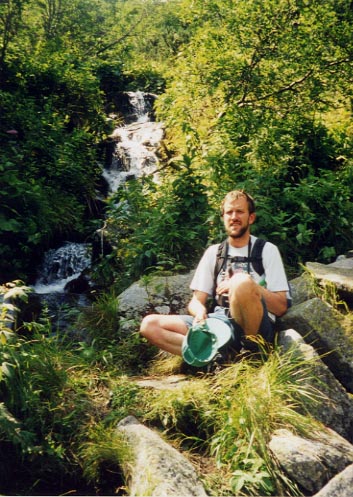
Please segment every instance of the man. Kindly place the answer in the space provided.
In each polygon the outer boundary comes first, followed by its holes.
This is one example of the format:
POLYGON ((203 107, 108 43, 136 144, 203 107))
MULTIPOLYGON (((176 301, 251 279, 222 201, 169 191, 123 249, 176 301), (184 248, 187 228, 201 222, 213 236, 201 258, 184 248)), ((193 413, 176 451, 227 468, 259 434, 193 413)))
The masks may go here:
POLYGON ((227 235, 228 249, 227 259, 215 279, 215 268, 219 244, 210 246, 205 252, 199 263, 190 286, 193 291, 193 296, 188 307, 190 315, 162 315, 154 314, 146 316, 141 323, 140 332, 149 342, 172 354, 181 355, 183 339, 191 326, 204 322, 207 317, 214 317, 226 322, 231 327, 234 340, 234 346, 238 351, 242 348, 251 348, 254 338, 259 335, 267 342, 272 342, 274 334, 273 327, 276 316, 281 316, 286 312, 290 297, 287 279, 280 254, 276 246, 269 242, 264 245, 262 252, 262 262, 265 274, 258 275, 255 271, 250 257, 256 238, 250 234, 250 228, 256 217, 254 200, 247 192, 237 190, 228 193, 222 203, 222 216, 227 235), (207 302, 216 294, 217 305, 212 313, 208 315, 207 302))

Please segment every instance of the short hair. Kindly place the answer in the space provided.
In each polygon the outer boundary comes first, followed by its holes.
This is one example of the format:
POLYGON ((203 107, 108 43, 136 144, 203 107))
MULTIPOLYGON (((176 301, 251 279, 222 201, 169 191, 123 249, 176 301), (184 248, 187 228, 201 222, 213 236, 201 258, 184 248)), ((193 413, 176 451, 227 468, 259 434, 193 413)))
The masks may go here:
POLYGON ((243 190, 234 190, 227 193, 227 194, 224 198, 221 204, 221 213, 223 216, 224 212, 224 206, 226 202, 231 202, 238 199, 239 198, 244 198, 247 200, 249 212, 250 214, 255 212, 255 204, 254 200, 251 195, 250 195, 243 190))

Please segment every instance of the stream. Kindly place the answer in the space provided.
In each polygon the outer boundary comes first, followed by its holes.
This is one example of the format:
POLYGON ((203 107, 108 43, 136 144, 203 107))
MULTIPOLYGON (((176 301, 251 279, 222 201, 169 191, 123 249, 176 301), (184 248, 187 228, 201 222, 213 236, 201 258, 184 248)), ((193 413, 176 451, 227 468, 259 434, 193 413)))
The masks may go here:
MULTIPOLYGON (((115 193, 124 182, 147 175, 152 175, 158 181, 158 159, 156 153, 157 148, 163 136, 163 124, 153 121, 153 95, 139 91, 125 93, 128 111, 124 125, 116 128, 110 137, 112 148, 111 158, 102 168, 102 175, 107 185, 108 197, 115 193)), ((74 306, 79 307, 87 304, 87 298, 84 293, 89 287, 89 283, 85 278, 85 270, 90 268, 92 256, 92 248, 90 244, 73 242, 68 240, 62 245, 46 252, 37 273, 37 278, 32 288, 35 295, 43 305, 47 306, 54 325, 60 328, 64 327, 66 323, 61 310, 67 306, 74 306), (77 289, 83 286, 83 291, 77 289)))

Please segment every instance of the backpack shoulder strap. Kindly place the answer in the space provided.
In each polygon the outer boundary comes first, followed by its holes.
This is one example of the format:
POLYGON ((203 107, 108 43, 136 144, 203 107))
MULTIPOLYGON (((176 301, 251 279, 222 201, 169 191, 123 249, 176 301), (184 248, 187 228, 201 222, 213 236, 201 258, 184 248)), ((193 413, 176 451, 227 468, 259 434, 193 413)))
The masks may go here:
MULTIPOLYGON (((253 246, 251 253, 250 260, 252 264, 254 269, 260 276, 264 273, 264 269, 262 259, 262 253, 264 245, 266 244, 266 240, 261 238, 257 238, 253 246)), ((228 255, 228 243, 226 239, 219 244, 217 251, 216 262, 214 272, 214 281, 216 286, 217 278, 224 265, 228 255)))
POLYGON ((250 259, 253 267, 256 272, 261 276, 264 272, 264 268, 262 260, 262 254, 263 248, 267 241, 261 238, 257 238, 252 249, 250 259))
POLYGON ((223 267, 228 255, 228 244, 227 240, 223 240, 219 245, 218 250, 217 248, 216 262, 214 270, 214 286, 216 286, 217 278, 219 274, 223 267))

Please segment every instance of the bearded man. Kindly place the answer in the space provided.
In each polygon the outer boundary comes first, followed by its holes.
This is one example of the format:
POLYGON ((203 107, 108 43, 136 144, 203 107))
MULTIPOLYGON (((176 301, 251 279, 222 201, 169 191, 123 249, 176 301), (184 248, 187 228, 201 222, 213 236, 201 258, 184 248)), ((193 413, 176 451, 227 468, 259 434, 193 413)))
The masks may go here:
POLYGON ((209 318, 219 319, 230 327, 232 336, 232 350, 239 352, 243 349, 251 349, 254 342, 259 339, 272 344, 274 337, 274 325, 276 317, 284 314, 291 302, 289 285, 280 253, 277 247, 267 240, 263 246, 261 256, 261 269, 255 268, 255 261, 252 257, 253 251, 258 239, 250 233, 250 229, 256 218, 254 199, 242 189, 228 192, 221 205, 221 213, 227 237, 225 244, 226 250, 220 269, 216 269, 220 251, 220 244, 211 245, 202 256, 190 285, 193 295, 188 307, 189 315, 164 315, 154 314, 148 315, 142 320, 140 332, 148 341, 163 350, 178 355, 182 355, 182 347, 184 339, 190 328, 203 323, 209 318), (216 307, 209 314, 208 303, 211 297, 216 300, 216 307))

